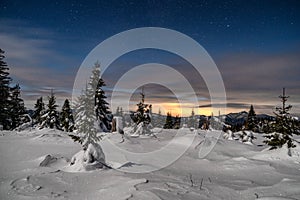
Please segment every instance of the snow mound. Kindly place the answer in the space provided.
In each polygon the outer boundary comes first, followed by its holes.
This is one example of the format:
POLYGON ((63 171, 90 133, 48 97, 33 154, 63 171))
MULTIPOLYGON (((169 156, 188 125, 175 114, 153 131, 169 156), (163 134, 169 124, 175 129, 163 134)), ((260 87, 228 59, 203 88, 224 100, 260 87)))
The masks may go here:
POLYGON ((96 143, 92 144, 89 144, 87 149, 86 150, 82 150, 77 153, 72 157, 71 162, 69 167, 66 167, 65 171, 74 172, 83 172, 88 171, 105 168, 107 166, 105 163, 105 156, 102 149, 100 145, 96 143))
POLYGON ((70 138, 69 137, 66 132, 60 131, 58 130, 45 128, 45 129, 34 131, 36 132, 33 132, 34 135, 38 135, 32 139, 35 140, 43 142, 50 142, 48 141, 55 142, 63 142, 72 141, 68 139, 70 138))
POLYGON ((63 166, 67 164, 68 163, 68 159, 67 159, 63 157, 56 157, 51 155, 47 155, 42 158, 42 160, 39 165, 41 167, 48 167, 63 166))
POLYGON ((260 154, 255 155, 253 158, 261 160, 296 160, 300 161, 300 146, 298 145, 294 148, 287 149, 287 145, 285 145, 281 148, 274 149, 269 151, 270 147, 267 148, 262 150, 260 154))

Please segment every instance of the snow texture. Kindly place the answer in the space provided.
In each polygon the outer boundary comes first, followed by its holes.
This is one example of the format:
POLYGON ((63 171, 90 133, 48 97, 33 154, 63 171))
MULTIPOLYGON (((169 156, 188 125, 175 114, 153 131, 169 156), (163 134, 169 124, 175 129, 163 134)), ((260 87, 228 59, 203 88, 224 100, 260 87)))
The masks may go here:
MULTIPOLYGON (((253 145, 248 145, 238 140, 229 140, 222 138, 214 138, 214 131, 191 131, 187 128, 181 130, 187 137, 193 137, 196 133, 194 142, 183 156, 167 167, 154 172, 143 174, 125 173, 119 170, 126 169, 137 170, 150 167, 149 166, 113 151, 107 140, 122 149, 137 153, 154 151, 168 144, 176 134, 176 130, 152 130, 157 137, 141 138, 128 137, 120 144, 122 134, 107 133, 104 139, 99 142, 99 146, 89 146, 86 151, 81 151, 81 146, 70 139, 65 132, 52 129, 17 131, 0 131, 0 199, 13 199, 17 200, 30 199, 65 199, 80 200, 85 199, 124 200, 128 199, 133 200, 192 200, 199 199, 208 200, 212 199, 217 200, 226 199, 241 200, 251 200, 255 199, 268 200, 289 200, 300 199, 300 149, 299 145, 291 150, 291 156, 289 156, 287 146, 279 149, 271 150, 263 142, 263 134, 252 133, 256 139, 251 141, 253 145), (116 169, 96 170, 90 170, 98 167, 100 163, 105 162, 116 169), (202 159, 199 158, 199 152, 210 148, 212 144, 216 144, 210 153, 202 159), (72 158, 77 151, 78 153, 72 158)), ((185 142, 179 138, 175 144, 179 147, 185 142)))

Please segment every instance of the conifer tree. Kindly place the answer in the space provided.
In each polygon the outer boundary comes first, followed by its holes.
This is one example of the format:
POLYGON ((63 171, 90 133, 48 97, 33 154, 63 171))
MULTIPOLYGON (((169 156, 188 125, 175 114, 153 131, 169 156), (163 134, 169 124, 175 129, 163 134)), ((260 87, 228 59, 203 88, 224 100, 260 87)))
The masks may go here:
POLYGON ((143 122, 145 126, 150 124, 151 123, 150 110, 152 106, 153 105, 146 104, 145 101, 145 95, 143 91, 140 93, 141 97, 141 101, 137 104, 136 104, 138 108, 137 107, 137 111, 133 114, 132 119, 136 125, 137 125, 143 122))
POLYGON ((162 128, 163 128, 166 120, 166 117, 162 115, 161 110, 159 107, 158 115, 156 121, 156 126, 162 128))
POLYGON ((100 78, 97 85, 95 93, 95 107, 96 115, 100 128, 103 132, 108 132, 112 129, 111 124, 113 116, 109 110, 108 104, 105 99, 107 98, 103 89, 101 88, 106 85, 105 84, 102 78, 100 78))
POLYGON ((279 147, 281 148, 284 144, 287 144, 288 149, 292 148, 296 146, 293 141, 293 134, 299 135, 300 134, 299 129, 295 120, 290 114, 289 112, 292 107, 291 105, 286 105, 286 102, 288 99, 290 97, 285 95, 285 88, 283 88, 283 94, 278 97, 281 99, 282 105, 281 107, 276 107, 276 112, 273 113, 276 115, 276 120, 274 124, 272 124, 271 129, 272 132, 265 136, 268 140, 264 141, 267 144, 272 147, 269 149, 275 149, 279 147))
POLYGON ((257 131, 257 120, 256 115, 252 104, 250 107, 250 108, 247 119, 246 126, 246 130, 257 131))
POLYGON ((123 114, 123 108, 121 106, 119 112, 120 110, 120 116, 123 116, 124 112, 123 114))
POLYGON ((120 116, 120 108, 118 106, 114 115, 116 116, 120 116))
POLYGON ((6 62, 4 61, 5 55, 4 57, 4 52, 1 48, 0 50, 0 125, 4 126, 3 127, 3 129, 7 130, 11 128, 10 126, 9 115, 9 107, 8 109, 9 103, 9 99, 10 89, 9 85, 12 79, 9 77, 9 73, 8 71, 9 69, 6 62))
POLYGON ((114 115, 117 116, 123 116, 123 108, 121 107, 117 107, 116 111, 114 115))
POLYGON ((181 117, 180 119, 179 115, 176 115, 174 122, 174 124, 173 128, 175 129, 179 129, 180 127, 181 121, 181 117))
POLYGON ((59 114, 57 110, 56 110, 58 106, 56 104, 56 99, 52 90, 51 89, 51 93, 49 97, 48 98, 49 102, 48 103, 47 108, 44 115, 42 117, 42 123, 40 128, 60 129, 61 129, 59 119, 59 114))
POLYGON ((139 132, 139 134, 146 134, 150 133, 149 126, 151 123, 151 119, 150 110, 152 109, 152 105, 148 104, 145 103, 145 95, 143 89, 141 93, 140 92, 141 98, 140 103, 136 104, 138 108, 137 107, 137 111, 131 114, 131 118, 135 124, 134 129, 135 132, 139 132))
POLYGON ((88 89, 94 94, 94 101, 96 116, 100 129, 100 131, 105 132, 109 132, 111 129, 111 125, 113 116, 112 115, 109 109, 106 99, 107 98, 103 89, 104 86, 106 86, 104 81, 100 76, 100 65, 98 61, 97 61, 94 66, 90 80, 88 85, 88 89))
POLYGON ((94 102, 94 96, 93 89, 89 88, 87 84, 85 91, 84 91, 79 97, 75 103, 75 107, 74 105, 75 111, 75 123, 77 136, 73 135, 69 135, 73 138, 73 140, 78 142, 82 145, 83 149, 87 149, 88 145, 97 143, 100 139, 97 135, 96 122, 96 118, 94 102))
POLYGON ((70 100, 66 99, 63 105, 62 110, 60 116, 60 121, 62 129, 66 132, 72 132, 74 129, 74 120, 72 112, 69 101, 70 100))
POLYGON ((23 99, 20 98, 20 87, 18 83, 16 86, 11 88, 10 96, 9 109, 10 116, 9 117, 11 121, 11 128, 13 129, 19 126, 23 123, 22 121, 22 117, 26 112, 23 99))
POLYGON ((166 121, 163 128, 166 129, 173 129, 174 123, 173 122, 173 118, 170 112, 167 113, 166 121))
POLYGON ((101 87, 105 85, 103 80, 100 77, 100 66, 98 62, 96 62, 89 81, 85 89, 75 103, 74 108, 75 126, 76 130, 75 131, 79 135, 69 135, 76 141, 83 145, 83 149, 87 149, 89 145, 97 146, 97 142, 102 138, 97 135, 97 129, 96 127, 100 125, 100 131, 108 131, 110 127, 110 118, 111 112, 109 111, 108 104, 105 100, 106 97, 104 92, 101 87))
POLYGON ((190 128, 196 128, 197 126, 197 119, 196 119, 194 110, 192 110, 191 115, 188 120, 187 126, 190 128))
POLYGON ((45 104, 43 102, 43 97, 39 97, 41 98, 38 98, 35 105, 34 106, 35 111, 34 112, 32 117, 34 121, 33 123, 36 124, 41 125, 42 121, 42 116, 44 115, 45 111, 45 104))

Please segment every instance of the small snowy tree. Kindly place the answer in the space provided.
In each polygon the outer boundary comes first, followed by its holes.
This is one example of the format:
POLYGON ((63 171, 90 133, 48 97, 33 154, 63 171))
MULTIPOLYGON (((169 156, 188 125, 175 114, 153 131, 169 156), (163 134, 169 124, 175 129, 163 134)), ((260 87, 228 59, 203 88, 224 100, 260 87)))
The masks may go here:
POLYGON ((293 134, 299 135, 299 128, 296 123, 294 118, 291 116, 289 112, 292 107, 291 105, 286 105, 286 101, 290 97, 285 95, 285 88, 283 88, 283 95, 278 96, 282 102, 282 106, 280 107, 276 107, 276 112, 273 113, 276 115, 276 121, 272 125, 270 128, 272 132, 266 135, 267 141, 263 141, 270 146, 272 147, 269 149, 275 149, 279 147, 281 148, 284 144, 287 144, 288 149, 292 148, 296 146, 293 142, 293 134))
POLYGON ((135 124, 134 129, 135 133, 141 134, 145 134, 150 133, 149 126, 151 122, 151 118, 150 111, 152 107, 152 105, 146 104, 145 101, 145 95, 143 91, 139 94, 141 95, 141 100, 137 105, 137 111, 130 115, 133 121, 135 124))
POLYGON ((72 132, 74 129, 74 120, 71 108, 70 109, 70 104, 68 99, 66 99, 63 105, 62 110, 60 116, 60 120, 61 126, 65 132, 72 132))
POLYGON ((188 119, 187 127, 188 126, 190 128, 197 128, 198 127, 197 120, 195 115, 194 108, 191 113, 191 115, 188 119))
POLYGON ((59 114, 57 110, 56 110, 58 106, 56 104, 56 99, 52 90, 51 89, 51 93, 49 97, 48 98, 49 102, 48 103, 47 108, 44 115, 42 117, 42 122, 40 128, 43 129, 41 128, 59 129, 59 130, 61 129, 59 119, 59 114))
POLYGON ((256 115, 252 104, 250 107, 250 109, 248 115, 246 124, 246 128, 244 129, 252 131, 257 131, 257 120, 256 115))
POLYGON ((43 97, 39 97, 41 98, 38 98, 35 105, 34 106, 35 111, 34 112, 32 117, 34 121, 33 122, 34 124, 38 124, 41 125, 42 121, 42 116, 44 115, 45 111, 45 106, 43 102, 43 97))

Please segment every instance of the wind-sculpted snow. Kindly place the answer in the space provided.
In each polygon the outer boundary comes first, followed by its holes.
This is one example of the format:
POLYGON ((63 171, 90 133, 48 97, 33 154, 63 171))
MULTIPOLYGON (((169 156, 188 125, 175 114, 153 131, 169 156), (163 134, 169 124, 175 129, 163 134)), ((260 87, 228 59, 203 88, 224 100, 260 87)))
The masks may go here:
MULTIPOLYGON (((104 168, 79 172, 74 171, 71 173, 66 170, 70 165, 72 156, 81 150, 81 146, 75 143, 61 131, 46 130, 33 130, 26 132, 0 132, 0 199, 69 199, 76 200, 89 199, 118 200, 162 200, 210 200, 228 199, 245 200, 255 199, 270 200, 289 200, 300 199, 300 150, 299 145, 291 151, 291 156, 289 156, 286 148, 269 151, 267 146, 263 144, 263 135, 254 133, 253 145, 248 145, 236 140, 227 140, 222 137, 217 139, 213 131, 199 131, 187 152, 174 163, 167 167, 154 172, 141 174, 125 173, 118 169, 129 169, 133 171, 149 167, 143 163, 132 160, 124 155, 118 154, 103 144, 108 139, 120 148, 126 149, 133 152, 149 152, 161 147, 174 137, 172 130, 161 130, 155 133, 156 137, 140 138, 124 137, 122 143, 122 135, 115 133, 109 133, 100 144, 105 155, 105 163, 115 169, 104 168), (199 157, 199 151, 211 147, 215 142, 215 147, 203 158, 199 157)), ((183 141, 179 139, 174 144, 181 146, 183 141)), ((193 134, 191 130, 186 130, 185 135, 193 134)))

